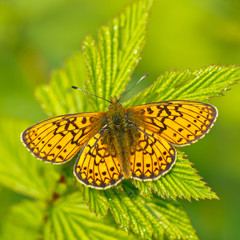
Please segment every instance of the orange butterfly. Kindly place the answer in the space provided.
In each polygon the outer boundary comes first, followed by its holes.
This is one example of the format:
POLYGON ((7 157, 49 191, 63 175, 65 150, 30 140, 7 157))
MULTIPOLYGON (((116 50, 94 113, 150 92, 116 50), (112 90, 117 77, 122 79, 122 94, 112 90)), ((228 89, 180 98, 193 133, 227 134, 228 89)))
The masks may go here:
POLYGON ((77 161, 74 168, 74 173, 78 180, 89 187, 100 189, 106 189, 115 185, 125 178, 132 178, 144 181, 157 179, 168 172, 172 167, 176 160, 176 151, 174 146, 184 146, 195 142, 204 136, 210 129, 213 125, 217 117, 217 109, 213 106, 209 104, 200 102, 183 100, 165 101, 126 108, 123 107, 116 98, 112 98, 107 112, 100 112, 68 114, 48 119, 34 125, 23 132, 21 137, 23 142, 33 155, 41 160, 55 164, 61 164, 70 160, 80 151, 77 161))

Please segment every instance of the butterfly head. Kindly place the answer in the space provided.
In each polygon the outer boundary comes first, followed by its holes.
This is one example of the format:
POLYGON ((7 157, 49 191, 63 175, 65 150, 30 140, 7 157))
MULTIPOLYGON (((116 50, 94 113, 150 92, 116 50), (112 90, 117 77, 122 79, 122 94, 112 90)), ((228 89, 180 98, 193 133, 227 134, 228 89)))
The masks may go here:
POLYGON ((115 97, 113 97, 112 99, 111 97, 110 103, 111 103, 109 107, 109 109, 112 109, 117 108, 122 106, 119 101, 120 100, 115 97))
POLYGON ((125 123, 125 115, 124 106, 123 108, 119 101, 116 97, 112 98, 111 99, 111 104, 110 104, 108 113, 109 119, 109 123, 112 127, 115 126, 115 127, 120 126, 125 123))

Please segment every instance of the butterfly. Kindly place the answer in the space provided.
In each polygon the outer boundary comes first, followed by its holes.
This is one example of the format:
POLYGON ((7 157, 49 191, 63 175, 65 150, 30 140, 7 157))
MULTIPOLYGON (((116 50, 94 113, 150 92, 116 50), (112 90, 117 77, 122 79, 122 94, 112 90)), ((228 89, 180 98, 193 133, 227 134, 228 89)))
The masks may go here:
POLYGON ((171 170, 176 160, 177 156, 176 151, 174 146, 184 146, 195 142, 206 135, 215 122, 218 113, 215 107, 207 103, 185 100, 180 100, 164 101, 126 108, 121 105, 118 99, 115 97, 111 99, 109 109, 104 112, 96 112, 69 114, 55 117, 45 120, 34 125, 24 131, 21 136, 22 141, 27 148, 34 156, 43 161, 55 164, 61 164, 69 161, 80 151, 78 158, 74 167, 74 174, 79 181, 89 187, 100 189, 107 189, 117 184, 125 178, 131 178, 143 181, 156 180, 171 170))

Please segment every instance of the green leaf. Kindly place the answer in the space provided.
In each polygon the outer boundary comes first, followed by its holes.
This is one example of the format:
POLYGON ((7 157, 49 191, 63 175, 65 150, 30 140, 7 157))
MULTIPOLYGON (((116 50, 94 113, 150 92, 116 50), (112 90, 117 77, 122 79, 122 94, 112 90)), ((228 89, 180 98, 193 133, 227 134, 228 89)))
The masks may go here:
POLYGON ((140 59, 140 54, 145 41, 146 25, 151 5, 153 0, 140 0, 125 9, 120 16, 115 18, 106 26, 102 26, 99 31, 99 40, 97 45, 94 40, 90 35, 85 38, 83 45, 83 49, 89 78, 86 82, 87 76, 83 57, 80 53, 71 58, 67 61, 65 69, 60 69, 54 72, 49 84, 38 87, 36 91, 36 96, 46 113, 50 116, 60 115, 69 113, 90 111, 91 110, 100 111, 106 109, 106 102, 95 97, 91 97, 93 106, 87 104, 88 96, 83 93, 74 93, 70 86, 76 85, 83 88, 83 84, 86 80, 85 86, 89 92, 109 100, 112 97, 120 95, 122 93, 130 79, 130 77, 140 59))
POLYGON ((135 239, 125 232, 116 228, 115 226, 108 222, 104 222, 102 218, 98 217, 94 214, 89 212, 88 207, 83 202, 82 196, 78 191, 69 195, 60 198, 48 204, 48 208, 42 201, 24 200, 12 207, 0 230, 0 238, 4 240, 17 239, 43 239, 50 240, 72 239, 70 240, 79 239, 103 239, 110 240, 131 239, 135 239))
MULTIPOLYGON (((130 238, 126 232, 118 230, 109 223, 103 223, 103 218, 98 218, 81 202, 85 200, 88 204, 90 209, 101 216, 106 216, 107 222, 109 210, 117 223, 126 231, 145 239, 164 239, 165 235, 168 239, 198 239, 187 215, 179 203, 172 200, 177 198, 196 199, 204 198, 213 199, 218 197, 204 183, 191 166, 190 162, 183 157, 183 153, 178 152, 178 160, 170 172, 158 180, 151 182, 145 182, 133 181, 136 186, 132 185, 132 180, 126 180, 116 187, 104 191, 100 191, 82 186, 83 198, 79 191, 66 196, 61 193, 56 201, 50 206, 47 220, 44 230, 44 239, 117 239, 130 238), (163 199, 159 197, 167 197, 173 199, 163 199)), ((87 75, 84 69, 84 60, 81 54, 69 60, 65 69, 56 71, 49 85, 38 88, 36 94, 44 109, 50 115, 57 115, 78 112, 90 111, 90 105, 86 103, 89 97, 82 93, 76 93, 70 89, 72 85, 83 87, 83 82, 89 77, 85 87, 90 93, 95 94, 108 100, 112 97, 117 96, 124 90, 139 59, 145 39, 146 24, 152 0, 139 0, 127 8, 119 17, 115 18, 106 26, 100 28, 97 43, 89 34, 83 42, 83 53, 87 68, 87 75)), ((174 72, 166 73, 159 77, 154 84, 123 105, 128 106, 165 100, 178 99, 190 99, 202 101, 214 96, 222 95, 222 91, 227 90, 239 77, 239 68, 232 66, 210 66, 194 71, 174 72)), ((92 101, 92 109, 100 111, 105 110, 105 102, 93 96, 92 101)))
POLYGON ((87 240, 98 239, 115 240, 122 239, 135 239, 130 236, 125 232, 116 228, 109 223, 105 222, 102 218, 98 217, 93 213, 90 213, 88 208, 86 204, 82 203, 83 200, 80 192, 76 192, 61 198, 57 199, 50 210, 47 222, 45 227, 44 238, 47 239, 55 239, 59 240, 64 239, 78 240, 81 239, 87 240))
POLYGON ((99 215, 104 216, 106 215, 109 208, 108 202, 102 191, 100 191, 90 188, 83 186, 81 186, 81 188, 83 192, 83 197, 84 201, 86 201, 89 206, 90 210, 96 213, 97 214, 101 214, 99 215))
POLYGON ((67 60, 66 64, 65 69, 60 69, 55 71, 52 76, 51 80, 49 84, 38 87, 35 93, 37 98, 45 112, 50 116, 61 115, 69 113, 82 112, 89 110, 87 103, 87 95, 75 90, 70 87, 75 86, 82 88, 85 80, 87 79, 87 75, 85 69, 85 65, 82 54, 78 53, 73 57, 67 60))
POLYGON ((10 210, 10 212, 4 221, 1 227, 0 232, 0 238, 3 240, 22 239, 27 240, 40 239, 41 233, 41 227, 43 223, 43 216, 45 209, 45 207, 43 203, 39 201, 24 200, 19 203, 13 206, 10 210))
POLYGON ((59 178, 59 172, 58 174, 59 167, 54 166, 41 162, 34 157, 27 151, 23 145, 20 140, 20 133, 31 125, 17 120, 6 118, 0 119, 0 131, 5 137, 0 139, 0 153, 1 151, 0 160, 0 183, 5 186, 13 190, 34 198, 39 199, 51 199, 56 183, 59 178))
POLYGON ((140 93, 123 105, 128 106, 132 106, 147 103, 157 102, 165 100, 185 100, 206 101, 211 97, 218 96, 222 96, 224 91, 229 90, 229 86, 235 83, 240 79, 240 68, 235 66, 227 66, 211 65, 211 66, 198 69, 194 71, 187 70, 182 72, 168 72, 162 75, 149 87, 140 93))
POLYGON ((125 181, 122 185, 124 189, 114 188, 104 191, 104 193, 109 203, 110 209, 116 221, 121 227, 129 232, 129 228, 143 239, 163 239, 166 234, 168 239, 198 239, 187 215, 181 205, 175 201, 168 199, 162 199, 155 195, 153 199, 140 195, 137 189, 132 186, 129 182, 125 181))
POLYGON ((141 192, 148 196, 152 197, 153 192, 155 192, 160 196, 164 198, 166 197, 170 197, 174 199, 179 198, 184 198, 190 201, 192 197, 197 200, 202 199, 218 199, 217 195, 213 192, 212 192, 210 188, 206 186, 206 183, 201 180, 202 178, 196 173, 196 169, 192 168, 192 164, 186 159, 184 159, 184 153, 178 150, 177 154, 178 158, 177 161, 170 172, 159 179, 155 181, 142 182, 140 181, 134 181, 135 186, 138 187, 141 192))
MULTIPOLYGON (((115 18, 106 26, 102 26, 99 30, 98 44, 94 40, 89 34, 86 38, 83 44, 84 55, 86 60, 87 67, 89 78, 89 80, 86 85, 88 91, 104 98, 110 100, 111 97, 118 96, 125 88, 130 79, 130 77, 138 62, 139 62, 141 50, 143 47, 145 40, 146 25, 150 8, 152 4, 152 0, 142 0, 137 2, 126 8, 124 12, 119 17, 115 18)), ((106 106, 105 107, 105 102, 97 98, 93 98, 94 106, 94 110, 104 110, 106 106)))
MULTIPOLYGON (((186 213, 184 209, 180 204, 175 201, 172 201, 168 200, 168 201, 157 198, 154 198, 154 200, 150 200, 146 202, 146 204, 152 211, 155 216, 155 218, 160 220, 160 225, 163 227, 164 231, 164 235, 166 235, 168 239, 198 239, 198 238, 194 229, 191 224, 190 220, 186 213)), ((159 238, 161 237, 160 235, 159 238)))
MULTIPOLYGON (((130 180, 126 180, 121 183, 123 184, 104 191, 86 188, 88 187, 82 186, 85 195, 86 191, 91 192, 92 196, 91 203, 88 203, 92 206, 91 210, 97 211, 102 205, 98 200, 101 198, 107 208, 109 208, 117 224, 126 231, 136 233, 140 238, 147 239, 164 239, 164 235, 171 239, 198 239, 189 219, 181 205, 175 201, 168 199, 162 199, 155 194, 153 194, 148 198, 145 193, 143 196, 140 191, 132 185, 130 180)), ((150 194, 151 189, 149 189, 150 194)))

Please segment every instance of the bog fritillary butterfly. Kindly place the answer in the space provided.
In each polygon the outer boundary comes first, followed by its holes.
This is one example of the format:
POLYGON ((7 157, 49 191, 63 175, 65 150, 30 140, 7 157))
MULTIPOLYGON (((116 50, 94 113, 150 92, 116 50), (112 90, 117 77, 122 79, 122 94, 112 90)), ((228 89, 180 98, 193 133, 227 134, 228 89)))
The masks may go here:
POLYGON ((23 132, 21 137, 23 142, 33 155, 41 160, 55 164, 61 164, 70 160, 80 151, 77 161, 74 168, 74 172, 78 180, 89 187, 100 189, 106 189, 115 185, 125 178, 132 178, 144 181, 157 179, 170 171, 176 160, 176 151, 174 146, 184 146, 195 142, 204 136, 210 129, 214 123, 217 117, 217 109, 213 106, 207 103, 183 100, 164 101, 126 108, 123 107, 116 98, 112 98, 108 111, 102 112, 68 114, 48 119, 34 125, 23 132))

